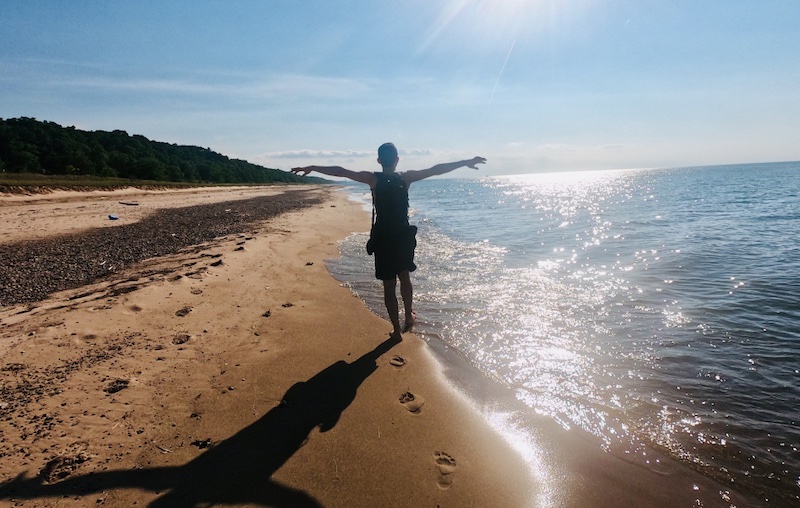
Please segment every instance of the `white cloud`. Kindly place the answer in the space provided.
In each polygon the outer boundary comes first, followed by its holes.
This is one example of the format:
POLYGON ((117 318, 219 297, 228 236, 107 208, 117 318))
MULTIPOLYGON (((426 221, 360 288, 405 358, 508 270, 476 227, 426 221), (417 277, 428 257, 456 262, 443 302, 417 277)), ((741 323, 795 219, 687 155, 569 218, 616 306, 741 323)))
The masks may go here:
MULTIPOLYGON (((373 158, 377 156, 377 148, 369 150, 331 150, 309 149, 292 150, 272 152, 262 154, 258 157, 264 158, 277 159, 320 159, 324 158, 331 159, 348 159, 368 157, 373 158)), ((433 155, 434 151, 427 149, 414 148, 410 149, 403 149, 398 149, 400 156, 412 156, 412 157, 433 155)))
POLYGON ((276 75, 270 76, 255 77, 251 83, 243 85, 237 89, 237 93, 245 94, 254 97, 280 97, 284 99, 296 97, 311 98, 323 98, 327 99, 336 98, 354 97, 370 92, 376 83, 366 80, 357 80, 346 78, 339 78, 299 75, 276 75))
POLYGON ((398 148, 399 155, 406 156, 428 156, 436 154, 436 152, 432 150, 428 149, 408 149, 398 148))
POLYGON ((340 150, 320 150, 305 149, 301 150, 294 150, 271 152, 260 155, 261 158, 280 159, 309 159, 322 158, 333 159, 344 158, 348 159, 360 157, 373 157, 376 153, 373 149, 372 151, 340 150))
POLYGON ((241 73, 207 70, 200 72, 175 73, 167 76, 159 76, 147 71, 139 72, 134 75, 128 75, 129 70, 78 62, 36 60, 1 61, 3 81, 26 83, 34 82, 54 90, 87 89, 103 92, 138 92, 148 94, 193 94, 235 99, 265 99, 280 98, 283 102, 295 99, 340 99, 359 96, 369 93, 378 86, 377 80, 305 75, 285 73, 265 73, 261 72, 241 73))

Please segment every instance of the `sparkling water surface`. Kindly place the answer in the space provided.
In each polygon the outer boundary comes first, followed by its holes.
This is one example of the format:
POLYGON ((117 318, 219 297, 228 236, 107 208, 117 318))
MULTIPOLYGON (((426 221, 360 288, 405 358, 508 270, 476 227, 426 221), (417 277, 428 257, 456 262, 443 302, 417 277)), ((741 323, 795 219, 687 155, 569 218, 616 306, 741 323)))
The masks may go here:
MULTIPOLYGON (((651 170, 601 171, 422 181, 411 186, 412 223, 419 225, 415 293, 419 335, 468 363, 490 383, 499 384, 533 413, 547 415, 567 428, 576 427, 593 435, 610 453, 645 458, 649 448, 662 451, 727 484, 754 494, 777 507, 800 502, 800 162, 651 170)), ((343 257, 331 261, 328 268, 380 315, 385 315, 379 283, 372 279, 372 259, 364 253, 365 233, 353 235, 339 245, 343 257)), ((369 203, 365 187, 351 186, 349 192, 369 203)))

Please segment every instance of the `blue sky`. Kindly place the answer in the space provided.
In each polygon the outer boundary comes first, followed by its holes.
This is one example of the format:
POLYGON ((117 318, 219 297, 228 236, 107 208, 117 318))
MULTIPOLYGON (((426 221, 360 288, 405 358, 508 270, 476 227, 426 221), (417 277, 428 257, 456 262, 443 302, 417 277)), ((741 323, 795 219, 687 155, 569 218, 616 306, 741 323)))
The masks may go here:
MULTIPOLYGON (((358 170, 376 170, 376 147, 393 140, 401 152, 401 171, 481 155, 490 159, 480 174, 503 174, 547 171, 678 166, 800 159, 800 0, 557 0, 251 1, 61 1, 10 0, 0 3, 0 118, 27 116, 88 130, 123 130, 156 140, 207 147, 227 155, 282 169, 309 164, 336 164, 358 170)), ((472 170, 461 169, 455 176, 475 175, 472 170)))

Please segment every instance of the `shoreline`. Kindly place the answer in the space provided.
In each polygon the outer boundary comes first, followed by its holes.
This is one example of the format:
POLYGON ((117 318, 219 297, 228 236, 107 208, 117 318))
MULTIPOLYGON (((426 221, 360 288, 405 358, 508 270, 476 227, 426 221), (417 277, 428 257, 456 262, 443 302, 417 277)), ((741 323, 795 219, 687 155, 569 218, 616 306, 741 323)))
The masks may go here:
MULTIPOLYGON (((653 507, 698 506, 728 508, 732 506, 766 506, 770 503, 757 495, 759 489, 727 482, 706 465, 679 460, 666 451, 640 443, 640 454, 629 454, 628 448, 606 447, 599 438, 574 426, 568 429, 550 417, 539 413, 516 399, 513 389, 488 379, 476 366, 439 336, 439 330, 421 325, 419 335, 427 344, 426 353, 433 356, 450 388, 463 398, 525 459, 533 473, 529 480, 536 488, 532 506, 644 506, 653 507)), ((366 305, 379 315, 384 314, 380 294, 364 293, 364 273, 354 266, 353 246, 349 246, 344 250, 349 259, 335 267, 336 278, 346 283, 352 277, 366 305)), ((424 314, 436 311, 429 308, 424 314)))
POLYGON ((131 291, 108 293, 108 280, 59 293, 34 305, 5 307, 0 312, 0 373, 5 389, 0 405, 3 439, 0 496, 21 506, 84 506, 88 503, 115 506, 208 503, 217 504, 323 506, 525 506, 530 498, 526 465, 479 416, 451 392, 426 351, 425 343, 409 333, 399 345, 388 341, 389 323, 374 314, 326 271, 324 260, 338 255, 336 242, 365 225, 366 212, 334 191, 327 191, 325 204, 281 215, 248 232, 212 242, 200 250, 149 260, 124 271, 131 291), (6 401, 30 387, 27 400, 6 401))

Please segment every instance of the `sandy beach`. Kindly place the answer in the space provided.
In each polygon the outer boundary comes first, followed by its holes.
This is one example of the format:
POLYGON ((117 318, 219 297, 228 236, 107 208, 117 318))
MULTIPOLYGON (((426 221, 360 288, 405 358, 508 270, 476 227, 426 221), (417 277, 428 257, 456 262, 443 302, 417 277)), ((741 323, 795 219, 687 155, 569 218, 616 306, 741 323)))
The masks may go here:
POLYGON ((515 443, 513 434, 502 435, 486 422, 492 411, 493 393, 461 395, 428 344, 410 332, 400 343, 389 339, 390 325, 329 274, 324 260, 338 257, 337 241, 368 228, 369 214, 332 187, 294 186, 110 193, 70 193, 0 198, 0 255, 4 257, 0 315, 0 506, 184 506, 469 507, 756 506, 725 487, 655 452, 647 469, 603 451, 590 437, 567 431, 546 418, 527 424, 539 429, 535 442, 515 443))
MULTIPOLYGON (((325 259, 337 256, 336 242, 369 223, 362 209, 332 189, 304 189, 325 199, 324 204, 292 211, 180 253, 150 259, 111 273, 91 284, 53 294, 45 300, 6 306, 0 312, 0 483, 0 504, 14 506, 525 506, 531 496, 525 463, 447 386, 421 340, 408 333, 400 344, 389 339, 389 323, 374 314, 326 272, 325 259)), ((278 187, 242 190, 139 193, 135 195, 65 195, 5 201, 0 213, 15 220, 4 220, 3 240, 38 239, 139 220, 155 209, 282 193, 278 187), (105 217, 115 211, 121 220, 112 222, 105 217), (118 201, 137 202, 138 206, 120 205, 118 201)))

